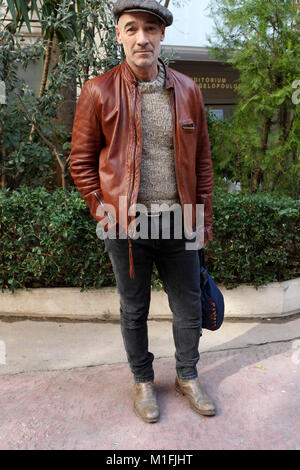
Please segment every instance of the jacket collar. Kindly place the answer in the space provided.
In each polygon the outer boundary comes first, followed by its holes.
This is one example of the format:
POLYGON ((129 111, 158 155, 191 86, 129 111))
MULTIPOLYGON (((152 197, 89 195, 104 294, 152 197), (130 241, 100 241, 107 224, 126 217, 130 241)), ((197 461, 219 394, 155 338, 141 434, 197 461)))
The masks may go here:
MULTIPOLYGON (((135 86, 137 85, 137 80, 134 74, 126 61, 124 61, 121 65, 121 70, 125 79, 130 83, 135 86)), ((172 74, 170 73, 170 69, 165 65, 163 61, 159 58, 159 62, 163 65, 165 71, 166 81, 166 88, 172 88, 174 87, 173 78, 172 74)))

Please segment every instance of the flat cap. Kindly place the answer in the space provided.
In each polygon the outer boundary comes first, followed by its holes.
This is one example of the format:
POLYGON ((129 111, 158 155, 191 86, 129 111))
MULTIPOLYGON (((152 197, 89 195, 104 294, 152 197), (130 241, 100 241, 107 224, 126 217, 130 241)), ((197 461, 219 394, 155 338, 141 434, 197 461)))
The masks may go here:
POLYGON ((166 26, 170 26, 173 22, 173 16, 171 12, 165 7, 154 0, 117 0, 113 8, 113 13, 117 22, 123 13, 138 12, 144 12, 152 14, 160 19, 166 26))

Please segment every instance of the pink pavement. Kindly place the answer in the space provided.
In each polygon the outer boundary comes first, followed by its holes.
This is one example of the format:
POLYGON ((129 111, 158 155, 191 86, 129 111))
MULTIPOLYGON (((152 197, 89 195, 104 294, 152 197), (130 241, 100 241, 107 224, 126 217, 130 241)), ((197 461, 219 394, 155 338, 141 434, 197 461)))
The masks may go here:
POLYGON ((207 450, 222 449, 245 450, 282 449, 287 450, 300 449, 300 417, 299 413, 300 393, 300 364, 293 359, 292 342, 281 342, 224 351, 202 353, 198 368, 200 380, 217 404, 217 414, 213 417, 202 417, 191 410, 186 398, 176 393, 174 387, 175 374, 173 358, 157 359, 154 363, 161 414, 160 421, 154 424, 146 424, 136 416, 132 408, 132 378, 127 364, 106 365, 62 370, 0 375, 0 449, 54 449, 74 449, 131 450, 207 450))

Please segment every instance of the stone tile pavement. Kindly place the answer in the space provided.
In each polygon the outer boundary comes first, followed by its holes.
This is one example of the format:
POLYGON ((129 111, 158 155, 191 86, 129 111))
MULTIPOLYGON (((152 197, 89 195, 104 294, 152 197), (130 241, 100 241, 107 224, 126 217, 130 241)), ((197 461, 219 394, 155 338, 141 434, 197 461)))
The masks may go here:
POLYGON ((201 381, 216 402, 217 412, 216 417, 203 417, 192 411, 185 397, 176 393, 174 389, 175 370, 173 356, 156 358, 154 364, 161 414, 160 422, 153 424, 143 423, 132 410, 132 380, 127 363, 123 360, 112 363, 107 359, 105 364, 61 369, 52 364, 53 370, 31 370, 29 366, 22 372, 0 373, 0 449, 39 449, 44 450, 57 449, 141 450, 213 450, 220 449, 246 450, 280 449, 287 450, 300 449, 300 341, 296 340, 297 332, 289 340, 284 334, 284 329, 300 325, 298 321, 281 324, 284 341, 278 338, 258 344, 236 344, 232 341, 206 351, 202 351, 198 369, 201 381))

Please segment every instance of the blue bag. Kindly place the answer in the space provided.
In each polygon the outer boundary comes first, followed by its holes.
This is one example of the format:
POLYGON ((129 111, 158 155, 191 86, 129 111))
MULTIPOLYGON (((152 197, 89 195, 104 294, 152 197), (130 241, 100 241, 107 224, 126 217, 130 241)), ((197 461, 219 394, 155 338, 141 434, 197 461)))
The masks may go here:
POLYGON ((223 322, 224 318, 224 298, 220 290, 215 283, 209 274, 206 268, 205 259, 204 249, 201 249, 197 252, 199 253, 200 269, 200 282, 201 288, 202 310, 202 328, 214 331, 220 328, 223 322))

